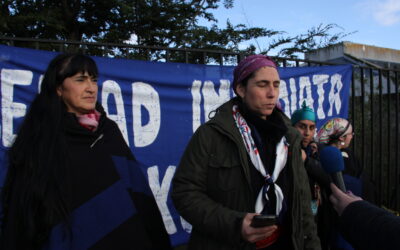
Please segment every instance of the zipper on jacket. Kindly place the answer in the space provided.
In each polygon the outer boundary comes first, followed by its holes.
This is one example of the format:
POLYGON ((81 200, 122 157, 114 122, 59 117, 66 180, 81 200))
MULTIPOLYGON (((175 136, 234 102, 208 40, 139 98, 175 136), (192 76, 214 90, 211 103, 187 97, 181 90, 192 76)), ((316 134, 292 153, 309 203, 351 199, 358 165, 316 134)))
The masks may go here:
POLYGON ((96 143, 103 138, 103 134, 100 134, 98 138, 90 145, 90 148, 93 148, 96 143))

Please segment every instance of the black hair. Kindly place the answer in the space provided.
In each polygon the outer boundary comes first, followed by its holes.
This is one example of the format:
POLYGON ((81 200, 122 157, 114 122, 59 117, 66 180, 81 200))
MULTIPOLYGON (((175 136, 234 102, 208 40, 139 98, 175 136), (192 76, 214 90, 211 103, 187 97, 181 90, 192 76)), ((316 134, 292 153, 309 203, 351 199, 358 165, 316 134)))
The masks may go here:
POLYGON ((237 85, 233 88, 235 88, 234 91, 238 99, 238 100, 242 100, 241 96, 238 94, 236 90, 237 86, 242 85, 245 89, 248 83, 248 80, 253 77, 254 77, 255 71, 251 73, 245 78, 241 81, 237 83, 237 85))
POLYGON ((251 73, 238 84, 240 84, 245 87, 247 86, 249 79, 252 79, 250 78, 254 77, 256 71, 254 71, 251 73))
MULTIPOLYGON (((66 195, 68 187, 67 177, 68 151, 65 140, 64 133, 63 117, 66 111, 66 106, 57 93, 57 88, 62 85, 64 79, 79 73, 87 72, 90 76, 97 77, 98 73, 96 63, 89 56, 78 54, 59 54, 49 64, 42 81, 40 93, 33 100, 21 126, 15 140, 8 153, 8 171, 1 198, 2 199, 4 216, 3 227, 9 220, 13 222, 13 234, 18 235, 18 240, 15 244, 22 246, 29 246, 33 249, 41 249, 48 238, 53 226, 63 221, 67 221, 69 214, 69 209, 66 195), (10 214, 9 209, 14 209, 10 214), (13 218, 7 216, 12 214, 13 218)), ((4 234, 0 235, 3 241, 4 234)))

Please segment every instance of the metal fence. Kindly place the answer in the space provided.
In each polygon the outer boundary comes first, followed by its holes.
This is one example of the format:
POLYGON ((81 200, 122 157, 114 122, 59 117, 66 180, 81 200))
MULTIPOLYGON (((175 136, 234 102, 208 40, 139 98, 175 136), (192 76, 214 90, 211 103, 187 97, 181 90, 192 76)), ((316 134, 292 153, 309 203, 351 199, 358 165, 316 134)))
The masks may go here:
MULTIPOLYGON (((370 200, 379 205, 398 211, 400 210, 399 133, 399 70, 381 69, 354 65, 352 80, 349 119, 354 126, 355 135, 352 145, 355 154, 364 168, 364 178, 368 184, 364 186, 370 200)), ((15 46, 54 51, 82 51, 89 55, 117 57, 166 62, 176 62, 223 65, 236 65, 245 55, 228 51, 218 51, 195 49, 172 48, 124 44, 45 40, 44 39, 0 37, 0 43, 15 46)), ((328 65, 333 63, 320 62, 300 59, 273 57, 281 67, 300 67, 305 66, 328 65)))
POLYGON ((400 190, 399 155, 399 79, 400 71, 385 69, 379 69, 363 67, 355 67, 353 70, 353 75, 351 91, 351 101, 350 118, 355 126, 355 136, 353 140, 353 146, 356 154, 365 168, 365 177, 371 181, 371 194, 374 202, 398 211, 400 206, 400 199, 399 194, 400 190))

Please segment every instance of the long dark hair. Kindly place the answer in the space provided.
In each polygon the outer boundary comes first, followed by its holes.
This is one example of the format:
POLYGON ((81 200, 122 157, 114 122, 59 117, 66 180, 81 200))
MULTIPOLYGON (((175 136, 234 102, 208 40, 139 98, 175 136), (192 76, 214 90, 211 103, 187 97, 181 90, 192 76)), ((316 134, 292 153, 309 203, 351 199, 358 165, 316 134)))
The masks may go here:
POLYGON ((9 233, 16 234, 20 245, 27 245, 35 249, 40 249, 46 241, 53 226, 68 218, 69 211, 66 193, 68 183, 67 179, 68 151, 64 136, 63 117, 66 111, 65 104, 57 94, 57 88, 63 83, 64 79, 73 75, 86 72, 91 76, 97 77, 98 71, 95 62, 88 56, 77 54, 60 54, 50 62, 43 78, 40 92, 32 102, 18 133, 15 141, 9 151, 9 167, 1 198, 3 203, 4 219, 3 228, 8 220, 13 221, 15 230, 9 233), (12 209, 13 218, 7 218, 10 209, 12 209))

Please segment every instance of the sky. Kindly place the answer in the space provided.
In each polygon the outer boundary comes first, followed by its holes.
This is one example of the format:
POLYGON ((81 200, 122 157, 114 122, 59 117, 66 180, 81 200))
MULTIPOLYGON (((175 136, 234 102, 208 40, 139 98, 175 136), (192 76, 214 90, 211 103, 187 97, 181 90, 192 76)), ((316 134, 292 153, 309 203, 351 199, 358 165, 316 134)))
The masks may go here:
MULTIPOLYGON (((240 23, 245 24, 249 27, 262 27, 275 30, 284 31, 289 35, 305 34, 307 30, 320 24, 336 24, 343 29, 337 28, 332 30, 331 34, 341 32, 349 33, 356 32, 343 38, 343 40, 358 43, 400 50, 400 0, 305 0, 301 1, 295 0, 280 0, 276 1, 266 0, 234 0, 234 8, 230 9, 226 9, 222 6, 218 9, 213 11, 214 16, 219 20, 218 24, 221 28, 225 27, 227 18, 234 26, 240 23)), ((268 40, 258 39, 258 43, 262 49, 268 40)), ((270 53, 274 56, 274 50, 270 53)), ((255 41, 251 42, 256 45, 255 41)))

